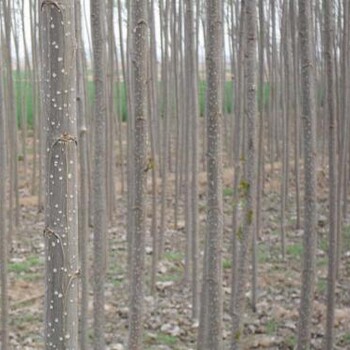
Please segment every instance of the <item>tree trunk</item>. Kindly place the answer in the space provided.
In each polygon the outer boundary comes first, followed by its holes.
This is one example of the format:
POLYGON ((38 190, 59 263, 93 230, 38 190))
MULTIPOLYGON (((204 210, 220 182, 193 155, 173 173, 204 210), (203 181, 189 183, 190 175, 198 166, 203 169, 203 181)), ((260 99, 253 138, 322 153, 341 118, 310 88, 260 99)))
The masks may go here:
POLYGON ((304 252, 304 256, 302 278, 301 301, 299 313, 299 329, 297 350, 307 350, 310 346, 311 326, 312 306, 315 278, 316 242, 316 223, 317 219, 316 204, 317 200, 316 195, 316 142, 315 107, 314 84, 314 73, 312 51, 312 37, 310 25, 311 7, 309 0, 299 0, 299 23, 301 64, 302 94, 302 108, 304 139, 304 168, 305 186, 304 205, 304 236, 303 240, 304 252))
POLYGON ((82 38, 82 27, 81 20, 82 16, 81 5, 81 0, 76 0, 76 29, 77 51, 77 113, 79 133, 79 163, 80 167, 79 178, 80 182, 79 209, 79 247, 81 268, 80 315, 80 325, 79 329, 80 335, 80 350, 88 350, 88 312, 89 290, 88 276, 89 266, 88 258, 89 236, 89 182, 88 159, 88 141, 86 116, 86 112, 85 67, 85 53, 82 38))
POLYGON ((104 2, 100 1, 91 0, 90 5, 93 52, 95 94, 95 123, 94 167, 94 184, 93 188, 94 202, 94 350, 103 350, 105 347, 105 341, 104 337, 105 329, 105 319, 104 308, 105 302, 104 289, 106 269, 106 253, 107 255, 106 246, 107 207, 106 192, 106 123, 107 117, 106 88, 106 55, 105 14, 105 6, 104 2))
POLYGON ((332 0, 326 0, 323 2, 324 6, 325 44, 325 61, 327 81, 327 100, 329 119, 329 182, 329 235, 328 256, 327 311, 326 325, 325 344, 325 349, 332 349, 334 342, 334 322, 335 300, 336 275, 337 271, 337 219, 337 186, 336 163, 336 131, 337 127, 335 111, 334 78, 334 58, 333 53, 334 19, 334 4, 332 0))
POLYGON ((257 84, 256 73, 256 43, 257 45, 256 28, 257 13, 256 6, 256 0, 247 0, 246 4, 247 42, 247 80, 246 85, 247 107, 247 170, 246 179, 241 181, 240 188, 242 189, 243 195, 246 201, 246 206, 244 214, 243 233, 243 237, 241 237, 241 246, 238 263, 236 295, 233 311, 232 338, 231 349, 235 350, 239 348, 239 344, 241 331, 242 316, 244 308, 245 295, 244 290, 247 277, 247 270, 249 251, 251 241, 254 228, 255 218, 254 214, 256 202, 255 194, 256 194, 256 141, 257 107, 256 99, 257 95, 256 84, 257 84))
POLYGON ((42 86, 46 127, 46 179, 45 228, 44 232, 46 252, 45 337, 45 349, 78 349, 78 279, 80 275, 78 249, 78 234, 77 155, 76 81, 75 46, 75 5, 69 1, 63 1, 55 6, 43 1, 41 8, 42 18, 42 55, 43 69, 42 86))
POLYGON ((207 266, 206 273, 203 277, 205 282, 202 293, 206 293, 207 310, 206 314, 207 318, 207 341, 205 350, 222 350, 222 311, 223 307, 222 300, 222 257, 223 212, 222 191, 222 90, 222 38, 223 34, 222 17, 222 0, 207 0, 207 49, 206 53, 207 75, 207 128, 206 132, 207 138, 207 181, 208 185, 207 210, 207 257, 207 266))
MULTIPOLYGON (((1 302, 1 349, 5 350, 9 350, 8 339, 9 341, 8 317, 9 309, 8 290, 7 267, 7 257, 8 245, 6 211, 6 190, 7 166, 6 153, 7 149, 6 136, 6 129, 5 116, 3 108, 4 99, 3 98, 3 83, 1 80, 0 85, 0 185, 0 230, 0 258, 1 302)), ((3 70, 1 52, 0 55, 0 62, 1 66, 0 71, 2 77, 3 70)))
POLYGON ((146 161, 147 117, 147 38, 148 34, 147 11, 147 0, 134 0, 132 8, 133 32, 132 30, 133 45, 132 49, 134 59, 133 64, 133 89, 134 103, 133 108, 135 121, 134 168, 134 200, 132 209, 133 215, 133 242, 131 264, 131 292, 129 308, 129 329, 128 348, 131 350, 138 350, 142 349, 143 307, 144 287, 145 253, 145 195, 146 175, 151 166, 146 161))

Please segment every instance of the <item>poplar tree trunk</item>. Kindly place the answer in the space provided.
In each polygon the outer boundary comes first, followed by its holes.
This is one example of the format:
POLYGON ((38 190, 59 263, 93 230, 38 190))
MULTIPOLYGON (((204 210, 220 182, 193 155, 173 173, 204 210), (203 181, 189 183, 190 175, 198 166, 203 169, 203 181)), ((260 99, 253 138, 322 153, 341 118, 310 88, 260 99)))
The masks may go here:
POLYGON ((80 275, 78 249, 78 236, 77 153, 76 81, 75 46, 75 4, 67 0, 53 4, 44 1, 41 6, 42 40, 43 84, 42 89, 43 93, 46 139, 46 172, 45 217, 46 282, 45 305, 45 349, 78 349, 78 279, 80 275))
MULTIPOLYGON (((192 273, 192 317, 197 319, 199 310, 198 279, 198 191, 198 150, 197 125, 198 113, 197 86, 197 81, 195 57, 194 36, 194 18, 193 11, 194 5, 192 0, 186 0, 185 5, 185 43, 186 47, 185 54, 186 68, 187 72, 186 76, 187 80, 186 84, 187 88, 186 96, 187 100, 187 109, 186 114, 188 123, 193 127, 186 126, 192 133, 188 136, 191 140, 191 144, 186 152, 191 152, 191 168, 188 163, 188 173, 192 175, 188 182, 187 195, 192 202, 186 204, 189 206, 187 215, 189 222, 187 228, 190 240, 192 273)), ((191 132, 187 131, 189 135, 191 132)))
POLYGON ((234 159, 233 199, 232 230, 232 259, 231 282, 231 293, 230 308, 232 314, 234 307, 237 283, 238 259, 238 240, 240 231, 238 218, 239 190, 238 188, 241 171, 240 161, 241 137, 241 126, 243 118, 244 104, 244 95, 243 91, 244 83, 244 66, 245 64, 244 57, 246 45, 246 36, 245 31, 246 27, 245 23, 246 13, 245 5, 246 6, 245 0, 241 1, 239 28, 239 42, 238 65, 240 68, 238 71, 238 78, 236 92, 237 100, 235 114, 235 134, 233 147, 234 159))
POLYGON ((264 11, 263 0, 259 0, 259 24, 260 28, 259 51, 259 95, 258 99, 259 103, 259 114, 258 137, 257 171, 257 178, 256 183, 257 183, 255 227, 253 232, 252 267, 252 308, 254 312, 256 311, 257 293, 257 285, 258 281, 257 274, 257 241, 261 228, 260 229, 261 221, 261 203, 263 176, 264 159, 263 144, 264 116, 264 92, 265 88, 264 83, 264 21, 264 11))
POLYGON ((160 13, 164 23, 163 24, 162 29, 164 40, 164 49, 162 52, 162 92, 162 115, 163 119, 162 150, 161 173, 162 180, 161 203, 160 233, 159 236, 159 258, 162 257, 164 249, 164 241, 165 231, 167 230, 166 217, 166 205, 168 181, 168 172, 169 150, 169 128, 170 124, 169 121, 170 117, 169 98, 169 50, 168 46, 169 46, 169 7, 170 0, 165 0, 165 5, 164 12, 160 13))
POLYGON ((107 203, 108 221, 111 223, 113 219, 113 214, 116 208, 115 170, 116 159, 115 152, 115 107, 114 100, 115 96, 114 92, 115 80, 115 69, 114 44, 115 40, 114 29, 114 7, 113 0, 108 0, 106 8, 107 28, 108 28, 107 37, 108 42, 107 75, 107 80, 106 84, 107 88, 107 101, 108 99, 107 108, 106 139, 107 156, 108 162, 106 162, 106 169, 107 203))
POLYGON ((324 0, 324 9, 323 7, 325 30, 325 56, 327 83, 327 101, 329 118, 329 155, 328 153, 329 161, 329 233, 328 256, 327 311, 325 340, 324 349, 332 349, 334 341, 334 322, 335 300, 336 275, 337 271, 337 201, 336 197, 337 191, 336 158, 336 133, 337 127, 335 111, 334 78, 334 58, 333 53, 334 19, 334 2, 331 0, 324 0))
POLYGON ((180 34, 178 30, 180 18, 181 14, 179 13, 180 5, 177 8, 177 0, 172 0, 172 5, 173 13, 172 36, 173 48, 172 52, 174 79, 175 101, 175 113, 176 121, 175 144, 175 186, 174 190, 175 194, 174 213, 174 229, 177 230, 178 228, 178 220, 180 189, 180 185, 179 181, 180 177, 180 139, 181 117, 182 110, 181 109, 180 90, 179 92, 180 77, 179 73, 180 73, 179 56, 179 48, 181 45, 179 38, 180 34))
POLYGON ((292 41, 293 63, 293 86, 294 122, 294 161, 295 181, 296 203, 296 217, 297 215, 296 229, 299 230, 301 226, 300 201, 300 171, 299 167, 300 147, 299 148, 300 140, 300 133, 299 129, 300 125, 299 114, 300 114, 299 95, 299 83, 298 74, 299 72, 298 55, 297 34, 296 13, 295 15, 296 9, 295 0, 290 1, 290 15, 291 33, 292 41))
POLYGON ((289 87, 290 81, 289 56, 289 33, 288 28, 289 16, 288 12, 289 8, 286 0, 284 0, 283 6, 282 25, 281 56, 281 77, 282 103, 283 109, 282 116, 283 114, 282 131, 283 148, 282 159, 283 167, 281 185, 281 245, 282 259, 285 260, 286 238, 286 225, 285 221, 287 205, 288 186, 289 178, 289 121, 290 99, 289 87), (283 74, 282 74, 282 66, 283 68, 283 74))
POLYGON ((13 79, 11 32, 11 9, 10 2, 6 0, 2 0, 2 7, 4 20, 5 38, 5 43, 3 43, 5 50, 4 61, 6 69, 5 80, 8 88, 4 90, 4 95, 6 99, 5 109, 8 120, 7 126, 9 135, 11 135, 8 140, 10 158, 9 159, 9 236, 11 246, 15 231, 14 223, 17 227, 17 219, 15 223, 15 217, 19 218, 18 180, 17 157, 17 131, 16 114, 15 99, 13 79))
MULTIPOLYGON (((148 91, 149 99, 149 104, 148 108, 149 112, 149 129, 151 153, 151 158, 154 164, 156 164, 156 129, 155 125, 158 120, 157 86, 158 80, 157 80, 156 57, 156 44, 155 23, 154 4, 153 0, 149 0, 148 13, 150 32, 150 49, 149 68, 150 82, 148 91)), ((156 166, 152 166, 152 222, 151 226, 152 238, 152 260, 151 283, 151 293, 154 294, 155 290, 156 277, 157 273, 158 253, 159 243, 158 238, 159 236, 157 226, 157 220, 158 216, 157 209, 157 181, 156 166)))
POLYGON ((132 10, 133 29, 132 34, 133 44, 132 51, 134 59, 133 64, 133 92, 134 102, 133 107, 135 122, 135 126, 134 133, 135 137, 134 152, 134 201, 132 207, 133 220, 132 249, 131 261, 132 265, 131 270, 131 289, 130 302, 128 346, 129 350, 138 350, 142 349, 143 324, 143 309, 145 257, 145 195, 146 175, 151 166, 146 161, 147 117, 147 38, 148 34, 147 9, 147 0, 134 0, 132 10))
POLYGON ((207 0, 207 47, 206 56, 207 78, 207 93, 206 97, 207 105, 207 128, 206 132, 207 138, 207 181, 208 185, 207 194, 207 237, 206 242, 207 246, 206 263, 202 293, 206 293, 206 306, 202 305, 202 307, 206 307, 206 320, 201 320, 200 328, 207 324, 207 332, 203 350, 222 350, 222 311, 223 307, 222 294, 222 256, 223 212, 222 189, 222 114, 222 38, 223 34, 222 11, 222 0, 207 0))
POLYGON ((254 228, 255 218, 256 200, 255 196, 256 192, 256 136, 257 114, 257 91, 256 86, 257 82, 256 75, 256 46, 257 42, 256 25, 257 17, 256 0, 247 0, 246 4, 247 42, 247 80, 246 85, 247 107, 247 160, 246 179, 243 179, 240 186, 243 191, 243 194, 246 201, 246 207, 244 211, 243 236, 241 239, 241 246, 238 264, 236 293, 232 317, 232 338, 231 349, 235 350, 239 348, 241 332, 242 315, 244 310, 245 296, 244 290, 247 277, 247 270, 249 251, 251 241, 254 228))
POLYGON ((32 50, 32 65, 31 84, 33 87, 33 105, 32 110, 33 114, 33 118, 32 122, 33 126, 33 160, 32 183, 32 187, 31 191, 33 195, 37 194, 37 179, 38 175, 37 168, 37 159, 38 154, 37 150, 38 128, 37 103, 37 75, 36 71, 33 67, 37 67, 37 61, 36 54, 37 50, 36 43, 36 24, 35 17, 36 9, 33 0, 28 0, 30 1, 29 5, 31 34, 32 50))
POLYGON ((348 58, 349 46, 349 10, 350 8, 349 1, 343 0, 343 17, 344 23, 342 43, 342 86, 341 84, 342 92, 342 106, 339 106, 341 117, 341 121, 337 127, 337 131, 341 139, 338 160, 338 171, 337 175, 338 179, 337 198, 337 229, 337 237, 336 260, 337 276, 339 274, 342 250, 343 221, 346 216, 346 211, 343 210, 346 208, 345 202, 347 201, 347 190, 346 173, 347 163, 346 159, 348 152, 347 153, 349 142, 348 138, 349 132, 349 120, 348 116, 349 98, 348 100, 349 92, 349 62, 348 58))
MULTIPOLYGON (((5 116, 3 108, 4 101, 3 96, 3 82, 0 80, 0 185, 1 183, 0 190, 0 263, 1 297, 1 349, 5 350, 9 350, 8 343, 9 338, 8 319, 9 308, 8 291, 7 268, 7 257, 8 245, 6 211, 6 190, 7 166, 6 153, 7 149, 6 144, 6 129, 5 116)), ((1 77, 3 72, 2 63, 2 56, 0 52, 0 63, 1 65, 0 72, 1 77)))
POLYGON ((22 0, 21 7, 21 18, 22 34, 24 50, 25 68, 26 73, 27 72, 28 76, 26 76, 25 93, 24 91, 22 102, 22 123, 23 123, 22 127, 23 151, 22 149, 23 154, 24 168, 23 166, 25 179, 27 182, 28 164, 27 149, 26 145, 28 125, 28 109, 27 100, 28 92, 27 94, 28 88, 27 90, 28 78, 30 82, 31 74, 32 76, 31 70, 31 66, 30 66, 28 49, 27 40, 25 33, 25 29, 24 6, 24 0, 22 0))
POLYGON ((77 51, 77 120, 79 130, 79 163, 80 167, 79 178, 80 183, 79 204, 79 248, 81 268, 80 315, 80 325, 79 329, 80 335, 79 339, 80 343, 80 350, 88 350, 88 309, 89 291, 88 274, 89 268, 88 263, 89 231, 89 182, 88 159, 88 142, 86 114, 85 77, 85 53, 82 38, 82 27, 81 20, 82 16, 81 5, 81 0, 76 0, 76 29, 77 51))
POLYGON ((299 28, 301 64, 302 98, 302 110, 304 141, 304 175, 305 179, 304 212, 304 231, 303 244, 304 248, 301 297, 301 301, 299 313, 298 343, 297 348, 299 350, 309 349, 310 345, 311 327, 312 305, 315 281, 316 240, 316 227, 317 219, 316 204, 317 200, 316 195, 316 135, 315 112, 314 79, 314 73, 312 51, 312 37, 310 25, 311 7, 309 0, 299 0, 299 28))
POLYGON ((105 333, 105 317, 104 310, 105 302, 104 289, 107 264, 106 258, 107 212, 106 185, 106 130, 107 111, 106 94, 106 46, 105 23, 105 5, 103 1, 99 1, 91 0, 90 4, 93 51, 94 75, 95 92, 94 133, 95 142, 94 149, 94 182, 93 186, 94 206, 94 350, 103 350, 105 346, 104 331, 105 333))
MULTIPOLYGON (((343 134, 342 155, 340 159, 340 166, 342 169, 339 184, 339 189, 341 192, 341 197, 337 199, 339 203, 339 212, 342 211, 342 217, 338 218, 339 226, 338 233, 342 235, 343 221, 347 215, 348 189, 348 178, 349 174, 348 168, 349 162, 347 161, 349 156, 349 127, 350 123, 349 118, 346 117, 349 109, 349 100, 348 98, 350 89, 349 78, 349 57, 348 52, 350 44, 349 43, 349 35, 350 27, 349 23, 350 13, 350 5, 348 1, 344 0, 344 21, 345 25, 343 39, 343 51, 344 49, 343 58, 343 91, 344 97, 343 114, 344 112, 343 121, 344 124, 342 128, 343 134)), ((337 266, 339 260, 340 254, 337 254, 337 266)))

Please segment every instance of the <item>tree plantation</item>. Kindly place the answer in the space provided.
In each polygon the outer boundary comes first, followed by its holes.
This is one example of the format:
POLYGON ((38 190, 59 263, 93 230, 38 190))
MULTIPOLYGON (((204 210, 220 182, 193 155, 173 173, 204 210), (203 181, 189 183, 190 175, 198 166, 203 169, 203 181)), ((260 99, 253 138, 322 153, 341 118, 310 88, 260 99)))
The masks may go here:
POLYGON ((350 349, 350 1, 341 0, 0 0, 0 350, 233 350, 262 349, 273 350, 350 349))

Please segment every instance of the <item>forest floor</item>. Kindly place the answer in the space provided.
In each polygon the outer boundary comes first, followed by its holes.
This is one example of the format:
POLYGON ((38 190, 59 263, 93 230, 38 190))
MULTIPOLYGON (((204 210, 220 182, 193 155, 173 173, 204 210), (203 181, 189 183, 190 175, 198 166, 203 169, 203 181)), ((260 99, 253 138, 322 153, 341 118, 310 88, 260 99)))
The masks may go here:
MULTIPOLYGON (((264 192, 262 206, 262 230, 258 239, 258 290, 257 311, 253 313, 250 306, 251 286, 247 284, 245 323, 242 349, 294 349, 296 342, 298 311, 300 297, 302 253, 302 230, 296 230, 295 187, 292 174, 290 178, 285 230, 286 234, 286 254, 284 262, 281 256, 280 231, 280 189, 281 167, 276 163, 274 174, 266 165, 264 192)), ((191 302, 190 290, 183 284, 185 236, 183 210, 180 211, 178 229, 174 230, 174 174, 169 175, 167 226, 165 237, 165 253, 158 267, 158 271, 155 296, 151 296, 149 285, 152 255, 152 238, 149 230, 151 219, 149 211, 147 218, 146 293, 145 298, 144 349, 183 350, 196 349, 195 343, 198 323, 191 319, 191 302)), ((11 349, 32 350, 43 349, 44 242, 43 237, 43 214, 38 212, 38 197, 30 194, 30 174, 24 177, 23 162, 19 161, 21 176, 20 187, 21 221, 14 239, 9 266, 11 312, 10 325, 11 349)), ((126 275, 127 250, 126 239, 126 197, 121 196, 119 183, 117 185, 116 213, 108 231, 109 264, 106 287, 106 341, 110 350, 126 350, 128 303, 128 287, 126 275)), ((327 233, 328 229, 327 210, 327 181, 324 170, 319 170, 318 175, 319 218, 318 224, 317 276, 314 304, 312 339, 312 349, 321 349, 325 323, 327 282, 327 233)), ((340 276, 337 284, 335 321, 336 331, 336 349, 350 349, 350 223, 345 221, 340 276)), ((224 172, 224 187, 223 191, 225 216, 223 266, 224 314, 224 334, 225 344, 229 345, 231 321, 229 310, 231 262, 230 248, 232 205, 232 169, 226 168, 224 172)), ((199 174, 200 189, 199 201, 201 249, 201 266, 203 254, 203 242, 206 226, 206 176, 204 172, 199 174)), ((147 208, 151 207, 151 190, 150 185, 147 208)), ((92 320, 92 294, 90 300, 90 320, 92 320)), ((92 231, 89 242, 91 254, 92 231)), ((160 184, 158 202, 160 209, 160 184)))

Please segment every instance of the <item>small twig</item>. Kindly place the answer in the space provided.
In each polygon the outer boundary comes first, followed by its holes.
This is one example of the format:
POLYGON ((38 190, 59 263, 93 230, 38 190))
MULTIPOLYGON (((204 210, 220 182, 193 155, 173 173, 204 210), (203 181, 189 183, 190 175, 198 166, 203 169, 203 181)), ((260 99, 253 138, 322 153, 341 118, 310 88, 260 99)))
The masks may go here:
POLYGON ((46 238, 50 239, 50 236, 56 238, 58 242, 60 244, 62 255, 62 259, 64 265, 65 260, 65 256, 63 247, 62 238, 55 232, 50 228, 48 227, 46 227, 43 233, 46 238))
POLYGON ((12 305, 12 309, 14 309, 14 310, 20 307, 21 305, 29 303, 41 298, 44 296, 44 293, 40 293, 40 294, 28 297, 24 299, 20 300, 16 302, 12 305))
POLYGON ((75 137, 71 135, 66 132, 64 132, 54 143, 52 146, 52 148, 58 143, 62 142, 65 143, 74 142, 76 146, 77 145, 77 141, 76 137, 75 137))
POLYGON ((147 27, 148 27, 148 24, 146 20, 144 19, 140 19, 137 23, 133 30, 134 32, 135 33, 137 29, 137 27, 143 24, 147 27))
POLYGON ((74 280, 80 277, 81 274, 80 269, 74 272, 74 273, 69 275, 69 279, 66 289, 66 294, 68 290, 69 289, 72 282, 74 280))
POLYGON ((46 227, 43 232, 44 237, 48 237, 49 238, 51 236, 53 236, 59 240, 60 240, 60 238, 58 234, 54 232, 51 228, 47 227, 46 227))
POLYGON ((154 162, 152 158, 148 158, 146 165, 144 169, 144 172, 147 173, 148 171, 153 169, 154 167, 154 162))
POLYGON ((73 273, 68 275, 69 279, 67 285, 65 289, 64 296, 64 310, 66 310, 67 306, 68 291, 73 281, 81 276, 81 273, 79 268, 78 270, 73 273))

